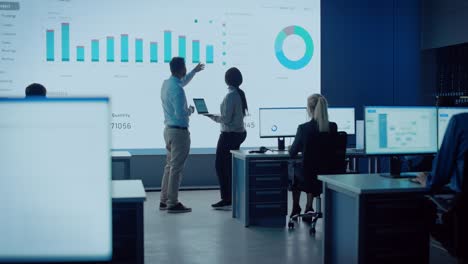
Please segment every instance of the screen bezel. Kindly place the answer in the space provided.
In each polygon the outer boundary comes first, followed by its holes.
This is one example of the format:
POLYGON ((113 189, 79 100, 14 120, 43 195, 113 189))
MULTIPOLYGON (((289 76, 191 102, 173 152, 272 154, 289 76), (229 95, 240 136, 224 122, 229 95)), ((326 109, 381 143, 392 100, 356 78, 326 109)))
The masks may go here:
MULTIPOLYGON (((345 107, 333 106, 329 106, 328 109, 328 113, 329 121, 331 122, 335 122, 336 124, 336 120, 331 120, 330 118, 330 114, 329 110, 332 109, 352 109, 353 111, 353 117, 354 133, 347 133, 348 136, 355 135, 356 135, 356 111, 355 107, 349 107, 343 106, 345 107)), ((338 127, 338 131, 342 131, 344 130, 340 130, 338 127)))
POLYGON ((406 155, 412 155, 429 154, 433 154, 437 153, 437 141, 438 135, 436 135, 436 139, 435 141, 436 147, 434 151, 423 151, 403 152, 399 151, 382 153, 378 152, 369 152, 367 145, 367 137, 368 127, 366 124, 366 113, 369 108, 390 108, 399 109, 397 108, 404 109, 431 109, 435 110, 436 116, 436 129, 438 129, 438 112, 437 107, 433 106, 364 106, 364 114, 363 112, 364 120, 364 149, 366 155, 379 156, 383 156, 406 155))
MULTIPOLYGON (((298 109, 302 109, 306 111, 307 111, 306 107, 261 107, 263 108, 259 108, 259 112, 258 117, 259 115, 259 134, 260 138, 284 138, 288 137, 288 138, 297 136, 295 135, 297 134, 291 135, 282 135, 266 136, 262 136, 261 131, 261 111, 264 110, 275 110, 290 109, 294 109, 294 110, 298 109)), ((298 127, 301 124, 297 124, 298 127)))
MULTIPOLYGON (((439 131, 440 112, 438 112, 442 109, 443 110, 447 109, 452 110, 466 110, 466 112, 460 112, 456 114, 464 113, 468 113, 468 107, 465 107, 457 106, 455 107, 438 107, 437 110, 437 141, 438 149, 440 149, 440 147, 443 141, 443 136, 441 139, 439 131)), ((445 132, 447 131, 444 131, 444 138, 445 136, 445 132)), ((449 121, 450 123, 450 119, 451 119, 450 117, 449 121)), ((453 118, 453 115, 452 116, 453 118)))

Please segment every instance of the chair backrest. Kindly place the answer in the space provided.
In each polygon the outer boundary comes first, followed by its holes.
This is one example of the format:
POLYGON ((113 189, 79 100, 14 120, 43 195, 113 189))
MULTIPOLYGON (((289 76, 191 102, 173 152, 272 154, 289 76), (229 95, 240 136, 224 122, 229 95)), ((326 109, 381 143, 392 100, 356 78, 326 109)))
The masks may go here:
POLYGON ((468 261, 468 179, 468 152, 466 152, 464 156, 464 170, 462 184, 462 191, 458 198, 456 202, 457 202, 456 209, 460 211, 456 213, 458 225, 458 236, 456 236, 455 247, 456 245, 456 253, 457 257, 463 259, 464 261, 468 261))
POLYGON ((346 173, 346 152, 347 134, 344 132, 338 132, 336 133, 317 133, 308 138, 307 142, 305 142, 305 148, 303 151, 303 167, 305 175, 334 174, 341 174, 346 173))
POLYGON ((468 260, 468 189, 468 181, 466 180, 468 176, 468 166, 465 165, 468 163, 468 153, 465 153, 464 158, 464 169, 463 174, 462 189, 461 193, 456 194, 455 201, 452 208, 451 208, 442 215, 444 229, 447 233, 447 240, 441 242, 449 252, 450 254, 459 259, 466 261, 468 260))

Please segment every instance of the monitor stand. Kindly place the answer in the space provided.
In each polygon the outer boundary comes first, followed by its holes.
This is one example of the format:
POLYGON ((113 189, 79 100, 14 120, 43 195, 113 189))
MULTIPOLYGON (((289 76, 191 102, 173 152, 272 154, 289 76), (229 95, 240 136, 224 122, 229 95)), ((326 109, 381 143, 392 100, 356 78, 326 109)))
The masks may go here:
POLYGON ((278 151, 285 151, 285 138, 283 137, 279 137, 277 138, 278 146, 278 151))
POLYGON ((396 178, 415 178, 418 176, 419 172, 401 172, 401 162, 399 156, 391 156, 390 159, 390 173, 382 173, 379 175, 383 177, 396 178))
POLYGON ((401 175, 401 164, 400 157, 398 156, 391 156, 390 159, 390 173, 381 173, 380 175, 384 177, 397 178, 401 178, 405 177, 401 175))

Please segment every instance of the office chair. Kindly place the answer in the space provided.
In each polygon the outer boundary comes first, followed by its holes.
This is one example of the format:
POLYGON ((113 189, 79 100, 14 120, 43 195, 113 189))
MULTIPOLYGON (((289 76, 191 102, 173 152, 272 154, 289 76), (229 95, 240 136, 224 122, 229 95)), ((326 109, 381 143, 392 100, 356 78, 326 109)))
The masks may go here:
POLYGON ((464 263, 468 263, 468 185, 468 165, 468 153, 465 153, 464 158, 464 172, 461 193, 456 194, 452 203, 445 202, 444 199, 438 199, 431 196, 430 198, 437 207, 437 209, 441 214, 442 224, 437 224, 432 233, 433 237, 440 242, 443 247, 454 257, 457 258, 459 264, 464 263))
MULTIPOLYGON (((311 226, 309 230, 310 235, 315 234, 316 230, 315 228, 317 220, 323 217, 321 209, 321 201, 320 194, 322 191, 322 183, 317 179, 317 175, 338 174, 346 173, 347 162, 346 159, 346 154, 347 134, 344 132, 340 132, 336 133, 320 133, 306 141, 302 156, 302 174, 298 169, 297 162, 291 164, 295 169, 289 170, 289 177, 292 184, 300 178, 303 177, 309 177, 319 189, 319 195, 315 197, 316 203, 316 212, 307 212, 304 214, 298 214, 291 217, 288 223, 288 228, 293 229, 294 227, 294 221, 301 218, 303 219, 311 219, 310 222, 311 226)), ((300 179, 297 184, 301 184, 300 179)))

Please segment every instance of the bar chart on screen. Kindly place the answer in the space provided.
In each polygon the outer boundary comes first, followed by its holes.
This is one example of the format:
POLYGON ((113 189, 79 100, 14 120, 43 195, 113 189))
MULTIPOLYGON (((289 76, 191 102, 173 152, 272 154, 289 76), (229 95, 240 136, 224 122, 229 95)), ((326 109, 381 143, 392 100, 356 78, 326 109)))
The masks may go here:
POLYGON ((60 30, 54 29, 46 29, 45 47, 45 58, 47 62, 70 62, 70 55, 75 49, 76 53, 76 62, 101 62, 142 63, 146 62, 153 63, 168 63, 175 56, 182 57, 193 63, 202 63, 214 64, 215 50, 214 44, 204 43, 199 39, 194 39, 187 41, 187 36, 178 34, 171 30, 166 30, 153 35, 158 35, 161 37, 159 41, 154 39, 149 40, 136 36, 132 36, 127 33, 122 33, 118 36, 114 36, 104 35, 100 38, 80 41, 77 41, 78 44, 73 46, 70 42, 71 36, 71 24, 67 22, 60 23, 60 30), (159 43, 162 44, 161 50, 163 59, 159 59, 159 43), (205 51, 205 58, 202 59, 200 54, 203 47, 205 51), (129 54, 133 52, 134 61, 129 61, 129 54), (130 40, 134 45, 133 50, 130 50, 130 40), (119 45, 120 48, 116 54, 116 45, 119 45), (174 43, 177 43, 177 51, 173 47, 174 43), (60 53, 56 52, 56 48, 60 53), (88 52, 85 51, 88 47, 88 52), (187 57, 189 53, 191 56, 187 57))
MULTIPOLYGON (((143 0, 128 1, 124 0, 14 0, 0 3, 0 97, 24 97, 24 88, 35 81, 47 87, 47 97, 78 96, 102 96, 110 98, 112 107, 111 122, 113 149, 157 149, 165 152, 165 144, 162 137, 156 137, 164 128, 164 114, 161 106, 160 91, 162 83, 172 76, 169 64, 173 57, 184 57, 188 74, 199 62, 205 64, 205 71, 196 74, 185 90, 188 101, 192 98, 205 98, 209 109, 218 109, 225 95, 225 72, 232 67, 237 67, 245 77, 242 85, 248 95, 249 113, 245 120, 247 132, 252 135, 258 134, 258 108, 263 107, 288 106, 300 106, 309 94, 320 91, 320 0, 292 0, 283 5, 247 0, 228 1, 210 0, 189 1, 143 0), (298 95, 294 97, 285 96, 285 92, 298 95), (266 93, 269 100, 264 100, 266 93)), ((191 117, 190 128, 193 135, 192 148, 214 150, 219 131, 218 125, 205 118, 191 117)), ((269 145, 265 140, 257 137, 247 137, 246 146, 269 145)))

